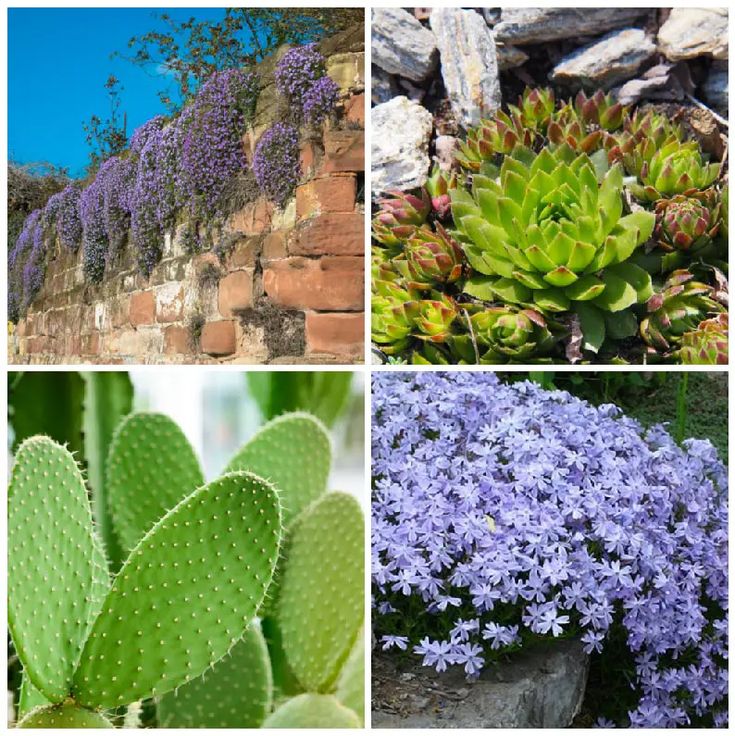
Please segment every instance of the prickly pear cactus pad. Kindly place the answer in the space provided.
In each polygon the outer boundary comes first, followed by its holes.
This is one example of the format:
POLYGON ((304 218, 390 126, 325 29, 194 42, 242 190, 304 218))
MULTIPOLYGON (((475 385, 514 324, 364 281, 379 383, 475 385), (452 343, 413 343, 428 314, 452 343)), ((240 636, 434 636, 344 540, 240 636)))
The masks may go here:
POLYGON ((228 465, 225 472, 237 470, 247 470, 270 480, 282 493, 284 527, 288 527, 297 514, 325 491, 331 464, 331 445, 329 435, 320 421, 308 413, 296 412, 282 415, 267 423, 233 458, 228 465))
POLYGON ((281 537, 281 513, 277 492, 270 484, 250 473, 231 473, 196 490, 160 519, 136 546, 118 574, 91 631, 74 678, 74 694, 79 704, 106 709, 147 697, 161 695, 198 676, 223 657, 242 636, 263 601, 277 561, 281 537))
POLYGON ((186 496, 205 482, 197 458, 187 439, 177 424, 165 415, 150 413, 137 413, 126 417, 117 428, 110 449, 106 466, 107 485, 110 509, 116 533, 125 551, 132 549, 154 523, 186 496))
POLYGON ((277 617, 281 628, 283 649, 291 669, 305 689, 323 693, 332 685, 354 642, 363 622, 363 540, 364 520, 359 504, 354 498, 342 493, 328 493, 301 514, 292 529, 279 594, 277 617))
POLYGON ((40 706, 50 705, 49 701, 44 697, 32 683, 25 673, 22 677, 21 689, 18 704, 18 712, 21 717, 40 706))
POLYGON ((340 704, 334 696, 308 693, 299 695, 285 702, 276 709, 263 724, 263 728, 360 728, 360 723, 357 715, 347 708, 340 704))
POLYGON ((158 725, 163 728, 258 728, 272 709, 272 680, 268 650, 259 622, 254 622, 242 638, 223 659, 219 661, 204 675, 163 696, 157 703, 158 725))
POLYGON ((70 703, 37 708, 19 722, 18 728, 41 728, 45 729, 60 728, 113 728, 112 724, 104 715, 70 703))
POLYGON ((106 564, 93 530, 90 506, 84 481, 74 458, 68 450, 46 437, 32 437, 24 442, 17 452, 8 492, 8 604, 9 626, 15 647, 26 674, 42 695, 52 702, 61 702, 68 695, 73 673, 90 626, 108 586, 106 564))
POLYGON ((335 694, 340 703, 352 710, 360 717, 361 725, 364 721, 364 683, 365 679, 364 656, 364 632, 360 631, 350 654, 339 676, 335 694))

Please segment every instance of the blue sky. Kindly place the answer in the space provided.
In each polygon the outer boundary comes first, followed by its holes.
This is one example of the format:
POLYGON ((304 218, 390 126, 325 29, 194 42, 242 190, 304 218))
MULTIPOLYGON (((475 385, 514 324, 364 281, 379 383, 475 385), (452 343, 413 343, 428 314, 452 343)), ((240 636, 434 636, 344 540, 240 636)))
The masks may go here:
POLYGON ((8 10, 8 141, 10 158, 21 163, 48 162, 69 168, 71 175, 79 175, 87 162, 89 149, 85 143, 82 123, 96 113, 104 120, 109 116, 109 102, 103 86, 109 75, 114 74, 124 86, 121 109, 127 112, 128 135, 139 125, 158 113, 165 112, 156 93, 165 86, 165 81, 122 59, 109 59, 112 52, 125 50, 129 38, 164 26, 153 17, 156 12, 166 12, 177 20, 185 20, 192 16, 202 19, 220 19, 224 14, 224 8, 202 9, 136 8, 83 9, 14 8, 8 10))

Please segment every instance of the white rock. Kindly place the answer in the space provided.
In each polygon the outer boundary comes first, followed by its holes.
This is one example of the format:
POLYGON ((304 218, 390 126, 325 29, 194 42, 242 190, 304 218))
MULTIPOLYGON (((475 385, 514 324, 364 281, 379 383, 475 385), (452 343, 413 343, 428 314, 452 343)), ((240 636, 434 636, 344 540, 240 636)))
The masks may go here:
POLYGON ((488 27, 482 16, 475 11, 452 8, 437 8, 431 13, 430 26, 436 37, 440 55, 442 76, 455 117, 460 125, 467 128, 477 124, 500 107, 502 98, 498 76, 498 63, 493 33, 488 27))
POLYGON ((702 86, 702 94, 705 102, 706 102, 721 114, 727 116, 728 112, 728 72, 726 62, 715 62, 709 73, 707 78, 702 86))
POLYGON ((373 105, 380 104, 386 102, 398 94, 398 88, 394 77, 377 66, 372 64, 371 71, 371 101, 373 105))
POLYGON ((436 46, 433 34, 427 29, 411 14, 400 8, 377 8, 372 11, 371 33, 372 39, 371 46, 372 62, 387 72, 401 76, 416 82, 425 80, 437 66, 436 46))
POLYGON ((550 73, 551 81, 573 87, 580 86, 591 89, 599 87, 607 88, 618 82, 628 79, 635 75, 641 65, 656 53, 656 46, 642 29, 629 28, 619 31, 615 31, 565 57, 550 73))
POLYGON ((666 22, 659 28, 658 39, 659 50, 671 61, 681 61, 703 55, 709 55, 722 60, 728 58, 728 10, 724 8, 673 8, 666 22))
POLYGON ((433 118, 430 112, 420 105, 404 96, 400 96, 374 107, 371 112, 372 131, 371 140, 371 179, 373 194, 378 195, 390 189, 412 189, 423 185, 427 178, 430 164, 428 147, 433 127, 433 118))

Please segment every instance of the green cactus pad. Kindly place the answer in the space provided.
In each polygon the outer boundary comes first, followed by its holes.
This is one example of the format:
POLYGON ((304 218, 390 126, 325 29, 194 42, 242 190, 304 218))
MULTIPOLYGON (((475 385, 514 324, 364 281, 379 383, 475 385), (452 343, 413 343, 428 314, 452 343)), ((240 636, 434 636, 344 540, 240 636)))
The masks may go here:
POLYGON ((309 691, 324 692, 332 685, 354 642, 363 620, 364 592, 364 520, 359 504, 353 497, 342 493, 329 493, 315 503, 298 518, 290 533, 287 558, 280 583, 277 615, 282 635, 283 648, 291 668, 302 685, 309 691))
MULTIPOLYGON (((283 650, 281 632, 277 621, 271 614, 263 618, 261 622, 262 630, 268 646, 275 699, 299 694, 305 691, 291 670, 283 650)), ((269 591, 269 596, 275 584, 275 580, 269 591)), ((283 560, 283 545, 281 560, 283 560)))
POLYGON ((297 412, 282 415, 264 425, 259 431, 231 460, 225 471, 247 470, 271 481, 281 492, 284 526, 288 527, 290 523, 300 512, 325 491, 331 464, 331 447, 328 433, 319 420, 307 413, 297 412))
POLYGON ((32 711, 19 722, 18 728, 113 728, 113 724, 104 716, 100 713, 70 703, 65 704, 41 707, 32 711))
POLYGON ((157 705, 158 724, 163 728, 258 728, 271 710, 272 702, 272 679, 267 646, 258 622, 254 621, 240 641, 234 645, 229 654, 215 664, 210 671, 160 698, 157 705))
POLYGON ((365 679, 364 656, 364 632, 360 631, 350 654, 339 676, 335 694, 340 703, 357 713, 362 725, 364 721, 364 691, 365 679))
POLYGON ((52 705, 38 690, 24 673, 22 679, 18 707, 18 711, 19 717, 22 717, 36 708, 43 706, 52 705))
POLYGON ((131 550, 156 521, 204 482, 199 463, 187 439, 177 424, 165 415, 149 413, 131 414, 121 422, 115 432, 109 451, 106 468, 106 484, 109 506, 116 533, 125 551, 131 550))
POLYGON ((276 490, 269 483, 249 473, 232 473, 196 490, 158 521, 132 551, 117 576, 86 642, 74 680, 74 695, 79 703, 91 707, 108 708, 163 694, 204 673, 240 639, 261 605, 278 557, 281 534, 280 506, 276 490))
POLYGON ((23 442, 17 453, 8 492, 8 606, 9 626, 17 652, 27 676, 44 697, 53 702, 61 702, 68 696, 74 670, 92 620, 96 615, 109 584, 104 556, 93 531, 91 511, 85 484, 74 458, 68 450, 46 437, 33 437, 23 442))
POLYGON ((357 715, 353 712, 339 703, 334 696, 308 693, 295 697, 281 704, 268 718, 263 724, 263 728, 359 728, 361 724, 357 715))

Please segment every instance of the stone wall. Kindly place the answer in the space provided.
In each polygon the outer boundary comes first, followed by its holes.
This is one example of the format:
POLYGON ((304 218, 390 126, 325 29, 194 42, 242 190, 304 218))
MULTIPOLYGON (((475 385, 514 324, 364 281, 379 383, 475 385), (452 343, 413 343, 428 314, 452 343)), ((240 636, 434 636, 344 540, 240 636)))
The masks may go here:
MULTIPOLYGON (((343 90, 336 122, 327 123, 321 131, 303 135, 301 147, 302 178, 293 197, 283 208, 276 208, 263 197, 252 200, 229 218, 210 240, 219 247, 193 256, 184 245, 185 222, 165 236, 162 259, 147 279, 136 271, 132 249, 126 246, 99 286, 84 280, 81 252, 74 254, 50 242, 50 258, 43 287, 28 312, 9 336, 9 363, 326 363, 359 362, 364 353, 364 86, 363 37, 361 28, 328 40, 323 46, 328 72, 343 90)), ((265 85, 252 128, 244 135, 243 144, 249 159, 260 135, 278 115, 273 88, 265 85)), ((262 63, 261 75, 272 78, 273 58, 262 63)))

